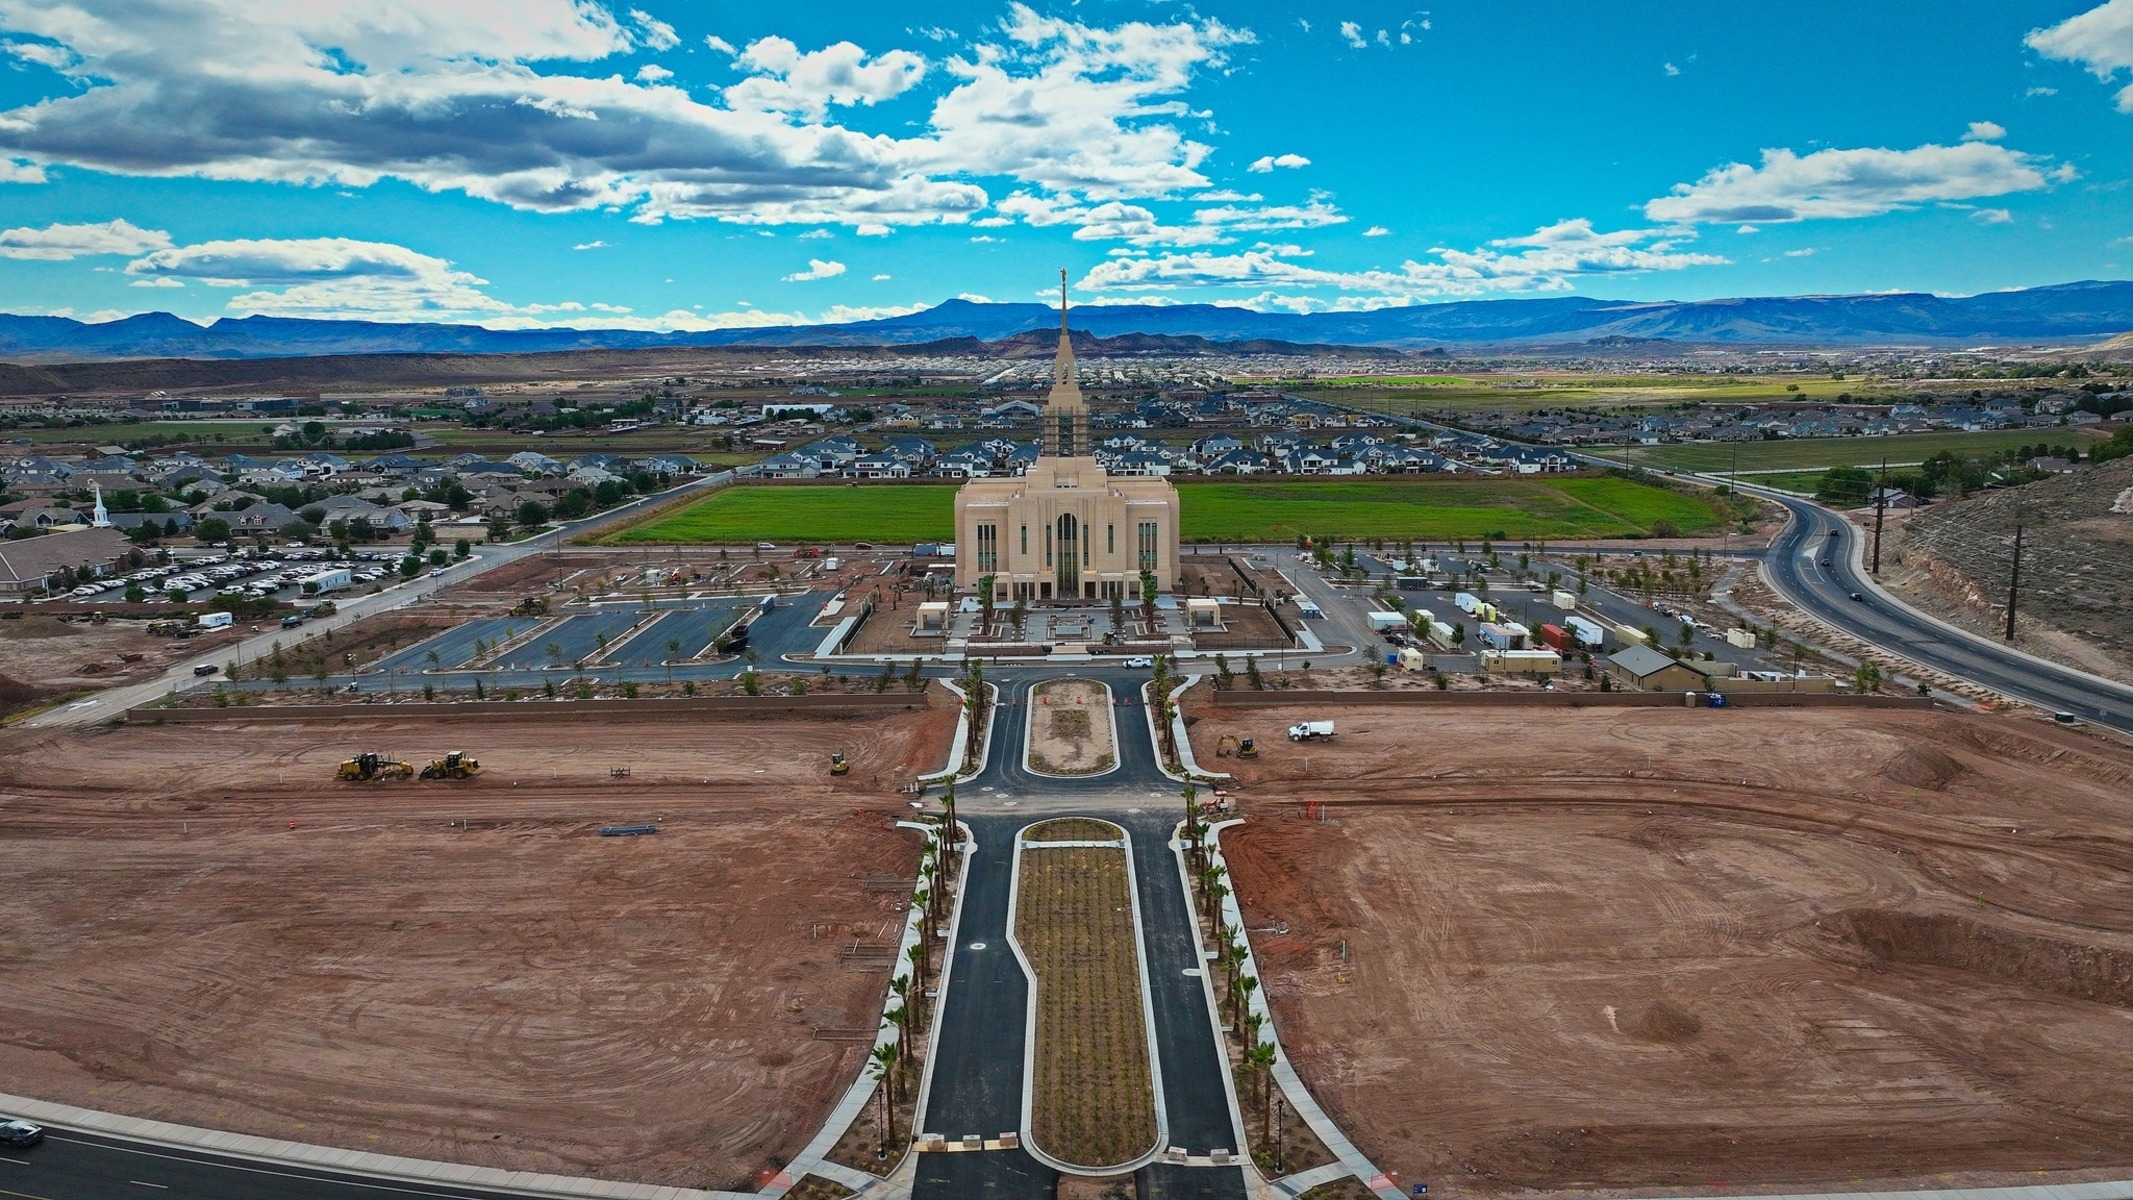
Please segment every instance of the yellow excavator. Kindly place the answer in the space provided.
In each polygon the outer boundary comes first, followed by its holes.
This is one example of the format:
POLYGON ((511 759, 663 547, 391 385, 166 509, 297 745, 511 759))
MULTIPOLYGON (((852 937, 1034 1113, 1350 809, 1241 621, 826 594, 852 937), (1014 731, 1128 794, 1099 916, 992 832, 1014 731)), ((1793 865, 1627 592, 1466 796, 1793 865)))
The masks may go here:
POLYGON ((474 777, 481 770, 479 761, 463 751, 455 750, 432 762, 421 770, 420 778, 427 780, 433 779, 462 780, 474 777))
POLYGON ((341 763, 336 774, 336 779, 341 781, 364 782, 385 779, 409 779, 416 773, 412 763, 391 759, 376 752, 365 752, 341 763))
POLYGON ((849 774, 850 766, 843 752, 839 751, 831 753, 829 772, 832 776, 842 776, 849 774))

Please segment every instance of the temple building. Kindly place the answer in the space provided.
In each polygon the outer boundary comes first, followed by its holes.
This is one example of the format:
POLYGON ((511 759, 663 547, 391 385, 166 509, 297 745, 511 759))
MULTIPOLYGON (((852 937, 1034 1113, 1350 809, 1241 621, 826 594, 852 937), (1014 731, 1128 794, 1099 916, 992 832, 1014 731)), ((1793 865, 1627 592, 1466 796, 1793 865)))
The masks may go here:
POLYGON ((1062 270, 1061 332, 1050 392, 1040 417, 1040 454, 1021 477, 971 480, 960 488, 955 503, 957 589, 975 592, 986 577, 993 578, 995 603, 1098 601, 1140 598, 1144 571, 1152 574, 1158 592, 1170 591, 1177 584, 1179 497, 1170 482, 1158 477, 1110 477, 1092 453, 1087 405, 1078 385, 1068 327, 1065 275, 1062 270))

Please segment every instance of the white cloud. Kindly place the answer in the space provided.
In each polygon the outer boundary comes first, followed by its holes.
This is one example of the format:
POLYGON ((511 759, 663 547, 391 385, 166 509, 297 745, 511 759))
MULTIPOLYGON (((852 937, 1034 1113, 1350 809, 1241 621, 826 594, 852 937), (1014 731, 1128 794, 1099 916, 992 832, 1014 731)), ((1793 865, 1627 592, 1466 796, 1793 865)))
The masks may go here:
POLYGON ((1735 229, 1737 234, 1747 235, 1759 233, 1760 228, 1752 224, 1744 224, 1735 229))
POLYGON ((962 82, 936 101, 931 116, 938 162, 1012 177, 1020 183, 1097 200, 1163 196, 1209 184, 1197 168, 1211 148, 1182 136, 1170 119, 1189 116, 1189 106, 1173 98, 1187 89, 1198 71, 1225 67, 1230 49, 1254 41, 1252 34, 1211 19, 1160 24, 1130 22, 1107 29, 1042 16, 1016 2, 1000 28, 1005 43, 980 45, 972 55, 951 57, 944 69, 962 82))
POLYGON ((1310 165, 1311 160, 1304 156, 1292 153, 1287 153, 1277 156, 1264 156, 1254 161, 1247 167, 1248 171, 1258 173, 1269 173, 1278 168, 1289 169, 1299 169, 1310 165))
POLYGON ((739 51, 733 44, 716 35, 707 35, 704 40, 707 47, 716 52, 737 58, 739 51))
POLYGON ((2048 158, 2020 153, 1989 142, 1970 142, 1954 146, 1930 144, 1909 150, 1871 149, 1826 149, 1801 156, 1788 149, 1765 149, 1760 167, 1734 163, 1710 171, 1694 184, 1677 184, 1668 195, 1645 203, 1643 211, 1649 219, 1669 223, 1760 223, 1873 216, 1933 201, 1979 198, 2040 189, 2071 176, 2069 167, 2053 167, 2048 158))
MULTIPOLYGON (((2133 0, 2110 0, 2049 28, 2031 30, 2024 40, 2025 45, 2050 58, 2082 64, 2099 80, 2112 81, 2121 70, 2133 69, 2133 0)), ((2133 113, 2133 84, 2116 93, 2116 108, 2122 112, 2133 113)))
POLYGON ((810 259, 808 270, 781 277, 787 282, 811 281, 825 279, 844 274, 848 268, 840 262, 810 259))
POLYGON ((629 16, 639 27, 639 37, 648 48, 661 51, 671 49, 679 45, 680 39, 673 26, 639 9, 630 9, 629 16))
POLYGON ((1380 225, 1373 225, 1363 231, 1362 236, 1368 238, 1388 236, 1391 232, 1388 228, 1380 225))
POLYGON ((596 240, 575 244, 571 247, 575 251, 585 251, 603 248, 607 248, 610 244, 602 240, 596 240))
POLYGON ((634 75, 637 80, 648 83, 658 83, 673 78, 674 73, 670 70, 657 64, 649 64, 642 65, 634 75))
POLYGON ((2011 223, 2014 219, 2010 210, 2006 208, 1983 208, 1974 211, 1970 214, 1971 220, 1984 225, 1995 225, 2011 223))
POLYGON ((736 65, 755 74, 725 90, 726 101, 735 110, 793 114, 812 122, 822 122, 831 106, 870 105, 896 97, 916 85, 926 73, 926 60, 908 51, 892 50, 868 60, 865 50, 846 40, 813 52, 802 52, 794 42, 774 35, 750 43, 738 56, 736 65))
POLYGON ((1351 294, 1332 301, 1310 301, 1337 307, 1374 307, 1445 295, 1564 290, 1579 276, 1634 273, 1728 263, 1722 256, 1682 251, 1676 247, 1681 235, 1673 231, 1652 229, 1597 233, 1586 219, 1575 219, 1544 227, 1526 236, 1493 241, 1486 247, 1467 251, 1434 247, 1435 262, 1405 261, 1398 270, 1375 269, 1347 272, 1312 267, 1293 261, 1306 253, 1294 246, 1262 246, 1238 253, 1199 251, 1142 258, 1114 258, 1094 266, 1077 285, 1087 291, 1153 291, 1189 287, 1222 286, 1322 289, 1351 294))
POLYGON ((880 273, 872 276, 870 281, 877 282, 888 281, 892 279, 892 275, 885 273, 880 273))
POLYGON ((12 183, 39 184, 47 182, 47 177, 42 167, 37 164, 16 159, 0 156, 0 184, 12 183))
POLYGON ((1680 69, 1673 62, 1665 62, 1662 67, 1664 74, 1670 77, 1678 77, 1681 73, 1680 69))
POLYGON ((833 232, 827 229, 814 229, 798 235, 800 240, 806 240, 829 239, 835 236, 833 232))
POLYGON ((171 277, 157 277, 145 279, 135 279, 126 286, 138 288, 181 288, 185 286, 182 281, 171 277))
POLYGON ((2026 98, 2032 98, 2058 95, 2058 89, 2047 86, 2032 86, 2026 90, 2024 94, 2026 98))
POLYGON ((1995 142, 2007 136, 2005 128, 1991 121, 1979 121, 1970 123, 1962 139, 1965 142, 1995 142))
POLYGON ((1782 256, 1790 258, 1799 258, 1810 257, 1816 253, 1815 248, 1808 247, 1784 251, 1782 256))
POLYGON ((281 316, 357 316, 393 320, 422 320, 510 313, 512 307, 478 290, 486 281, 435 257, 391 244, 340 238, 223 240, 156 250, 127 264, 126 273, 144 279, 193 280, 213 287, 262 289, 235 296, 227 305, 232 311, 281 316))
POLYGON ((977 235, 972 237, 968 240, 974 244, 990 244, 1000 242, 1002 239, 989 235, 977 235))
POLYGON ((1245 202, 1260 202, 1265 198, 1260 193, 1244 193, 1229 189, 1218 189, 1193 194, 1188 198, 1194 202, 1224 203, 1245 202))
POLYGON ((121 218, 97 224, 53 224, 41 229, 21 227, 0 231, 0 258, 52 261, 66 261, 80 257, 102 255, 137 255, 149 250, 170 246, 173 242, 167 232, 142 229, 121 218))
POLYGON ((889 236, 892 232, 891 226, 878 223, 862 223, 856 227, 854 232, 860 237, 880 237, 889 236))
POLYGON ((1339 27, 1341 36, 1350 46, 1358 49, 1367 47, 1368 43, 1361 31, 1361 26, 1355 21, 1341 21, 1339 27))

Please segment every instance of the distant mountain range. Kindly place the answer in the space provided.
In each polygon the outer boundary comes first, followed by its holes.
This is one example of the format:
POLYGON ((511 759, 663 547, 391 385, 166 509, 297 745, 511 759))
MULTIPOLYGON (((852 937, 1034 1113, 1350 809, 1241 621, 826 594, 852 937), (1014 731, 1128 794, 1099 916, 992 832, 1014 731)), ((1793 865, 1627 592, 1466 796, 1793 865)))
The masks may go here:
MULTIPOLYGON (((1646 302, 1612 301, 1578 297, 1473 301, 1407 306, 1352 313, 1270 313, 1219 305, 1106 305, 1075 308, 1073 328, 1108 340, 1127 339, 1151 352, 1285 353, 1308 347, 1348 346, 1403 350, 1592 345, 1599 348, 1662 350, 1667 343, 1732 346, 2038 343, 2087 343, 2133 330, 2133 281, 2086 281, 1952 299, 1917 293, 1646 302)), ((729 346, 906 346, 963 341, 993 343, 1056 328, 1057 311, 1039 303, 986 303, 952 300, 915 314, 861 322, 664 334, 621 330, 490 330, 479 326, 251 317, 219 319, 204 327, 160 311, 96 324, 61 317, 0 315, 0 359, 43 362, 143 358, 243 359, 361 354, 507 354, 729 346)))

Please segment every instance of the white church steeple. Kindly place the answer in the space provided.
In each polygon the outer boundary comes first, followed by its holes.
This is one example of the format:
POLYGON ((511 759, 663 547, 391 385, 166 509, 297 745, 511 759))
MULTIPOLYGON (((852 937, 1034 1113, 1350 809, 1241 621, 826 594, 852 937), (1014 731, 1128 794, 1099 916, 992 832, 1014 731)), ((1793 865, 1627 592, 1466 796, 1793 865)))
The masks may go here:
POLYGON ((1068 324, 1067 270, 1060 271, 1062 296, 1060 334, 1051 387, 1041 419, 1040 451, 1046 456, 1065 458, 1084 457, 1090 455, 1089 418, 1085 400, 1078 387, 1076 367, 1068 324))

